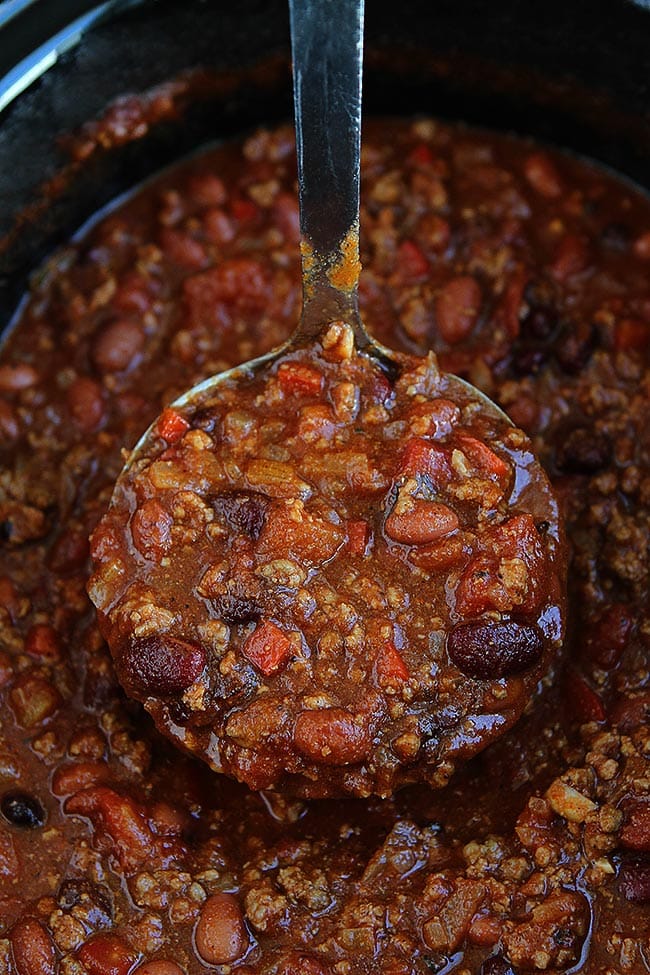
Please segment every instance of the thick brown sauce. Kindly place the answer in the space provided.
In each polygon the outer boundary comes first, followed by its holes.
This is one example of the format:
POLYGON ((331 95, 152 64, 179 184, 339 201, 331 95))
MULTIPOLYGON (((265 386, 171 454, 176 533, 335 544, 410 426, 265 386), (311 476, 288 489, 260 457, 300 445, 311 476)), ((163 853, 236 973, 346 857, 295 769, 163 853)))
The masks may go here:
POLYGON ((298 316, 299 278, 293 147, 288 130, 254 135, 241 147, 216 150, 163 177, 94 228, 88 237, 44 267, 0 364, 2 573, 0 803, 0 970, 19 975, 124 975, 149 958, 170 962, 150 975, 205 972, 196 951, 247 973, 424 973, 447 970, 495 975, 529 970, 640 973, 648 970, 648 708, 649 421, 650 207, 644 197, 583 163, 504 138, 421 122, 368 125, 363 159, 362 310, 376 337, 415 353, 436 348, 444 368, 463 373, 497 400, 531 436, 564 501, 572 550, 568 662, 531 714, 438 792, 409 788, 390 800, 281 802, 233 785, 177 753, 120 693, 85 593, 88 535, 105 509, 123 455, 168 401, 203 377, 267 350, 288 334, 298 316), (214 264, 222 269, 207 293, 200 276, 214 264))

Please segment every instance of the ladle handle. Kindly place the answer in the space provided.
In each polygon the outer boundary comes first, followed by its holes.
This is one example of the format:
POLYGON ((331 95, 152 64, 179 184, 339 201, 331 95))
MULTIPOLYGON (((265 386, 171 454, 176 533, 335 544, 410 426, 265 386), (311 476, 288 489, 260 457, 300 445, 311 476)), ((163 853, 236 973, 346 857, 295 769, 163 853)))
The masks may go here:
POLYGON ((311 332, 332 318, 347 318, 355 327, 359 319, 357 309, 361 107, 364 0, 289 0, 293 64, 294 95, 303 269, 303 315, 301 332, 311 332))

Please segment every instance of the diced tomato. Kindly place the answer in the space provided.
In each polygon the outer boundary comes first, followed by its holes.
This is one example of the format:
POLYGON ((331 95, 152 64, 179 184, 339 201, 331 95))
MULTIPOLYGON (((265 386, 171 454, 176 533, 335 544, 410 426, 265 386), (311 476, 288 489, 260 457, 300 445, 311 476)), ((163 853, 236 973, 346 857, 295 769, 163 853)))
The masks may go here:
POLYGON ((398 270, 402 277, 408 280, 416 280, 425 276, 429 270, 429 263, 426 257, 420 248, 414 241, 407 239, 400 244, 397 253, 397 262, 398 270))
POLYGON ((421 143, 414 147, 407 157, 407 162, 415 166, 423 166, 430 165, 433 161, 434 157, 431 149, 428 145, 421 143))
POLYGON ((316 395, 320 392, 323 381, 323 375, 317 368, 298 362, 288 362, 280 365, 278 372, 278 379, 281 387, 285 393, 297 395, 316 395))
POLYGON ((410 675, 407 667, 402 657, 392 641, 387 641, 379 652, 376 661, 376 672, 378 676, 383 683, 389 684, 408 680, 410 675))
POLYGON ((398 474, 412 476, 425 474, 430 476, 436 487, 441 488, 449 484, 454 476, 446 452, 439 447, 420 437, 413 437, 408 440, 405 446, 400 463, 398 474))
POLYGON ((232 201, 231 208, 232 215, 241 223, 249 222, 255 219, 259 213, 259 209, 255 203, 250 200, 243 198, 238 198, 232 201))
POLYGON ((364 555, 366 551, 370 538, 371 532, 369 524, 363 520, 351 520, 347 522, 347 534, 348 538, 347 545, 347 549, 351 554, 360 555, 364 555))
POLYGON ((190 425, 181 415, 171 408, 166 408, 163 411, 156 425, 156 431, 158 435, 168 443, 174 443, 181 439, 185 432, 189 429, 190 425))
POLYGON ((283 631, 271 621, 263 621, 247 639, 243 645, 242 652, 266 677, 275 673, 285 665, 291 653, 291 642, 283 631))
POLYGON ((502 482, 506 480, 510 472, 509 465, 485 444, 470 435, 460 435, 457 439, 460 448, 467 457, 477 472, 485 475, 491 479, 502 482))
POLYGON ((592 721, 599 722, 604 721, 606 717, 605 709, 602 701, 598 694, 590 687, 582 676, 577 670, 571 668, 566 671, 564 682, 564 692, 567 704, 572 715, 582 722, 588 722, 592 721))

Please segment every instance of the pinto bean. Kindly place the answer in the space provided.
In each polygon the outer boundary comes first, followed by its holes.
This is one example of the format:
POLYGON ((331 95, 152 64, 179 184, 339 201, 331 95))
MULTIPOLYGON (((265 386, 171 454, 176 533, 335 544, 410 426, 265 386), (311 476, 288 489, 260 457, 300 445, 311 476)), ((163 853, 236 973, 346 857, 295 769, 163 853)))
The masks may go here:
POLYGON ((15 967, 18 975, 54 975, 56 968, 55 946, 50 935, 43 925, 36 919, 32 917, 25 917, 18 921, 11 930, 9 937, 15 967))
POLYGON ((481 290, 476 280, 468 275, 451 279, 442 289, 435 300, 435 310, 437 329, 442 339, 449 344, 455 344, 463 340, 470 334, 476 323, 480 309, 481 301, 481 290))
POLYGON ((294 744, 299 751, 314 762, 327 765, 343 765, 361 761, 366 756, 370 743, 367 729, 357 723, 350 712, 341 708, 327 708, 319 710, 302 711, 298 716, 294 728, 294 744))
POLYGON ((208 964, 224 965, 234 962, 244 954, 249 944, 249 939, 241 909, 236 898, 229 893, 217 893, 208 898, 202 907, 194 932, 196 950, 201 960, 208 964))
POLYGON ((137 322, 127 319, 117 319, 103 328, 96 336, 92 348, 92 355, 95 366, 102 373, 110 373, 124 371, 135 364, 143 347, 145 336, 142 328, 137 322))

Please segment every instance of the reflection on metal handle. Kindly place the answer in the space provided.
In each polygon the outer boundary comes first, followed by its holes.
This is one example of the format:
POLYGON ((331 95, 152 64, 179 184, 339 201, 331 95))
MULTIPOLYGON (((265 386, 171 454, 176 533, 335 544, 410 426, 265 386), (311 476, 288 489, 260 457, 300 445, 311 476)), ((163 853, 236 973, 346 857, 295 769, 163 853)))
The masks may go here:
POLYGON ((356 283, 359 269, 353 258, 358 254, 359 183, 364 0, 289 0, 291 22, 296 133, 305 292, 304 319, 320 314, 332 318, 343 314, 356 317, 356 283), (337 277, 329 272, 343 265, 343 273, 337 277), (313 307, 308 315, 310 305, 321 305, 320 311, 313 307))

